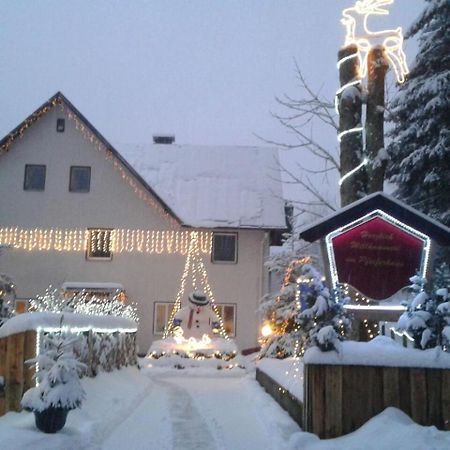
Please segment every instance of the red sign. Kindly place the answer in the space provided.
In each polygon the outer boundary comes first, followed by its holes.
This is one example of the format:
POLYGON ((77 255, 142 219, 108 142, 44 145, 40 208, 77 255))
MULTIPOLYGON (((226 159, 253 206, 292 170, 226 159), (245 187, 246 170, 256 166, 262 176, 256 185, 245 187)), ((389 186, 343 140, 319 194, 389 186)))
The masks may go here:
POLYGON ((379 300, 388 298, 410 283, 409 278, 414 275, 420 268, 424 245, 423 241, 400 228, 379 217, 376 217, 332 238, 332 243, 339 282, 349 284, 369 298, 379 300))

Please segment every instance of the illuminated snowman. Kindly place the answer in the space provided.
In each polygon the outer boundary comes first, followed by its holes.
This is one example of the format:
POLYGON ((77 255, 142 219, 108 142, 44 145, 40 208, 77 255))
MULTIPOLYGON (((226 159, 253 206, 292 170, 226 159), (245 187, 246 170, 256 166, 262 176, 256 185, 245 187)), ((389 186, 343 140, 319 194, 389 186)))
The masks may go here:
POLYGON ((194 291, 188 296, 189 304, 182 308, 175 314, 173 323, 176 330, 179 326, 183 331, 183 337, 188 339, 190 338, 194 338, 198 340, 202 339, 203 335, 209 335, 212 333, 218 333, 220 326, 219 318, 214 312, 206 295, 199 291, 194 291))

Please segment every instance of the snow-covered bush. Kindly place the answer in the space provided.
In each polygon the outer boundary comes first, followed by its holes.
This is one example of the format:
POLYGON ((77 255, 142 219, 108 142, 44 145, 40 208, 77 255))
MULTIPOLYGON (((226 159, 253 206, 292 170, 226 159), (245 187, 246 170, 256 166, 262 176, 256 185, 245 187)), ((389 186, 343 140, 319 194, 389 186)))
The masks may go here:
POLYGON ((412 285, 410 287, 414 295, 412 299, 407 306, 407 311, 400 316, 397 325, 398 329, 408 332, 414 340, 414 344, 416 348, 425 349, 436 347, 440 347, 445 351, 450 352, 450 296, 448 287, 441 287, 437 289, 431 294, 424 290, 425 280, 417 276, 411 278, 412 285))
POLYGON ((45 312, 68 312, 103 316, 104 315, 112 315, 130 319, 138 323, 137 307, 134 303, 126 305, 119 298, 119 291, 114 295, 112 299, 105 300, 91 295, 85 291, 78 292, 70 295, 66 292, 52 288, 50 285, 43 296, 39 295, 35 298, 30 300, 30 311, 45 312))
POLYGON ((301 270, 301 274, 307 287, 302 303, 306 306, 298 316, 301 343, 300 348, 300 354, 303 354, 306 349, 312 346, 317 346, 323 351, 338 350, 339 342, 346 338, 351 329, 352 321, 343 306, 346 300, 342 296, 340 291, 331 293, 322 280, 323 277, 319 271, 309 264, 305 264, 301 270))
POLYGON ((78 361, 74 353, 73 348, 77 339, 69 338, 63 334, 59 333, 45 336, 44 343, 44 350, 35 358, 27 362, 33 364, 37 364, 37 371, 35 376, 37 380, 38 385, 28 390, 24 395, 21 404, 24 409, 34 411, 43 411, 51 407, 69 410, 76 408, 80 406, 85 397, 85 393, 80 382, 80 376, 86 368, 85 364, 78 361))

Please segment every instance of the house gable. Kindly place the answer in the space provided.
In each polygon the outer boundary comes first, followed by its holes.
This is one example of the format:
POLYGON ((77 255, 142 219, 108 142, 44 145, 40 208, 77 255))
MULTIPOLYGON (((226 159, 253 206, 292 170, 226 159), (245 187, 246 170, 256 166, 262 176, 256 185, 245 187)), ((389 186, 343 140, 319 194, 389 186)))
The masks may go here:
POLYGON ((0 157, 0 188, 3 194, 0 203, 2 207, 2 226, 51 227, 112 227, 158 229, 170 229, 179 228, 179 222, 176 217, 147 185, 140 180, 107 142, 72 106, 61 94, 58 94, 28 118, 0 142, 3 152, 0 157), (39 192, 24 191, 24 178, 26 164, 41 165, 46 166, 45 189, 39 192), (70 171, 72 166, 91 167, 91 185, 88 193, 69 192, 70 171), (65 123, 64 132, 58 132, 56 128, 58 119, 64 119, 65 123))

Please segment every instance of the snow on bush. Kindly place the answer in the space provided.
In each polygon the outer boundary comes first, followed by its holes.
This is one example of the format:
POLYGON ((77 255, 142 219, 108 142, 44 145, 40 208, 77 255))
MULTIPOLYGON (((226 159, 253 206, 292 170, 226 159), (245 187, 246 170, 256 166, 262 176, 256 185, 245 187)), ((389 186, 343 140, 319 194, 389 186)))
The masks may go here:
POLYGON ((300 350, 302 355, 308 347, 316 346, 323 351, 338 350, 339 342, 347 336, 351 328, 351 319, 343 307, 345 300, 339 291, 331 293, 328 288, 324 285, 321 273, 310 264, 306 264, 301 268, 301 273, 307 285, 306 293, 301 303, 308 307, 299 314, 298 319, 301 343, 300 350))
POLYGON ((425 280, 416 276, 411 278, 412 284, 410 288, 414 295, 407 307, 407 311, 399 318, 397 325, 398 329, 408 332, 414 340, 414 344, 416 348, 425 349, 436 347, 441 347, 445 352, 450 352, 450 297, 448 287, 440 287, 431 294, 424 290, 425 284, 425 280))
POLYGON ((68 410, 76 408, 80 406, 85 396, 85 393, 80 382, 80 376, 86 368, 85 364, 79 362, 74 352, 74 346, 78 338, 69 337, 61 333, 45 336, 43 351, 35 358, 26 362, 33 364, 37 364, 37 372, 35 376, 38 384, 36 387, 29 389, 24 395, 21 404, 25 409, 35 411, 42 411, 50 407, 68 409, 68 410))

